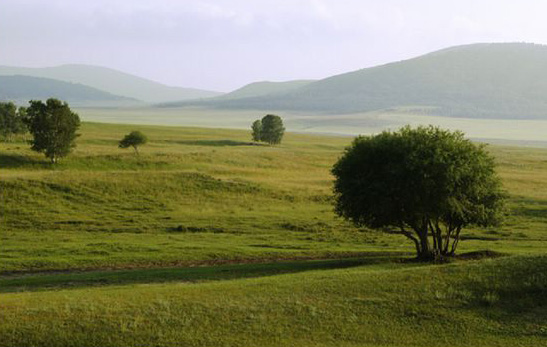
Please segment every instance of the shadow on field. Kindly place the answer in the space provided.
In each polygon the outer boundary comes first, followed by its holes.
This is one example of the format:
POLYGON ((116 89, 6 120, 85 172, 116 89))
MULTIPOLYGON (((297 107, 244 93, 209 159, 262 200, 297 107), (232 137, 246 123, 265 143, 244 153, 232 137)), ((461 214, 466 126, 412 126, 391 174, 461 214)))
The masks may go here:
POLYGON ((2 153, 0 156, 0 168, 24 168, 33 167, 48 168, 52 166, 49 161, 42 160, 38 160, 26 156, 14 154, 10 154, 2 153))
POLYGON ((522 199, 519 201, 521 205, 512 209, 512 214, 518 215, 529 218, 540 219, 547 219, 547 200, 533 200, 529 199, 529 200, 522 199))
POLYGON ((264 146, 263 144, 248 142, 229 140, 184 140, 182 141, 174 141, 174 143, 185 145, 204 146, 222 147, 223 146, 264 146))
POLYGON ((368 256, 364 258, 329 260, 314 260, 253 264, 239 264, 177 268, 140 269, 134 270, 95 271, 54 273, 30 274, 19 276, 8 276, 0 277, 0 292, 14 292, 48 290, 58 288, 78 288, 91 286, 177 282, 189 282, 212 281, 260 277, 317 270, 338 269, 394 262, 400 262, 401 257, 383 254, 368 256))

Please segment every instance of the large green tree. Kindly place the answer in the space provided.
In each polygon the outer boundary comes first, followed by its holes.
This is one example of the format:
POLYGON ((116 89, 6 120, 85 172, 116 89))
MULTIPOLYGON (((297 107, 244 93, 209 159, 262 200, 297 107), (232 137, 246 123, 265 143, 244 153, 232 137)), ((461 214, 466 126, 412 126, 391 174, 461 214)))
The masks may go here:
POLYGON ((271 145, 280 143, 283 137, 285 129, 283 123, 282 119, 276 115, 268 114, 260 120, 255 121, 252 126, 253 134, 253 140, 258 138, 259 140, 267 143, 271 145))
POLYGON ((13 102, 0 102, 0 136, 7 141, 11 141, 14 135, 24 133, 28 130, 23 120, 25 109, 21 107, 18 108, 13 102))
POLYGON ((31 142, 31 149, 40 152, 44 153, 46 157, 50 159, 52 163, 56 163, 58 159, 67 156, 75 146, 75 139, 79 136, 76 132, 80 125, 80 119, 78 115, 72 111, 67 103, 54 98, 50 98, 45 102, 33 100, 29 102, 30 106, 26 110, 25 121, 33 138, 31 142))
POLYGON ((418 258, 432 259, 454 255, 462 230, 469 225, 486 227, 497 225, 501 220, 505 195, 499 178, 496 174, 494 160, 482 145, 477 145, 464 138, 463 133, 444 130, 432 126, 413 128, 407 126, 396 132, 385 131, 378 135, 357 137, 332 169, 335 179, 334 187, 336 212, 356 225, 404 235, 414 242, 418 258))

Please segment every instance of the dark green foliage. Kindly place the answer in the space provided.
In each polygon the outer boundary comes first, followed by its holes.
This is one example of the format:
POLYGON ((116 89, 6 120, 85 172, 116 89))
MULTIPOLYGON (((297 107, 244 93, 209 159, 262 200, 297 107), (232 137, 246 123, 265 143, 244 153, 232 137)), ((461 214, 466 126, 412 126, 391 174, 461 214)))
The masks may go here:
POLYGON ((407 126, 396 132, 387 131, 375 136, 357 137, 332 169, 335 179, 336 212, 357 225, 405 235, 415 243, 418 256, 422 258, 435 258, 441 256, 453 255, 460 239, 460 230, 469 225, 486 226, 497 225, 501 218, 504 199, 500 179, 496 176, 493 158, 482 147, 464 139, 463 133, 444 130, 432 126, 413 129, 407 126))
POLYGON ((261 140, 262 126, 262 124, 261 120, 257 120, 255 121, 254 121, 251 128, 252 130, 252 140, 256 142, 262 141, 261 140))
POLYGON ((252 125, 253 135, 253 140, 257 141, 257 140, 265 142, 271 145, 280 143, 284 134, 285 128, 284 128, 282 119, 276 115, 268 114, 260 120, 256 120, 252 125))
POLYGON ((7 141, 11 141, 13 136, 13 135, 25 133, 27 131, 27 127, 23 121, 23 119, 25 112, 25 108, 18 108, 14 103, 10 102, 0 102, 0 136, 7 141))
POLYGON ((147 143, 148 140, 146 136, 142 132, 138 131, 132 131, 132 132, 125 136, 119 143, 119 148, 124 148, 133 147, 137 155, 139 154, 138 149, 139 146, 147 143))
POLYGON ((80 125, 80 118, 76 113, 72 112, 67 103, 50 97, 45 103, 34 100, 30 101, 30 107, 27 108, 24 119, 33 137, 31 149, 40 152, 44 153, 46 157, 50 159, 52 163, 56 163, 58 159, 69 154, 76 145, 74 140, 79 136, 76 132, 80 125))

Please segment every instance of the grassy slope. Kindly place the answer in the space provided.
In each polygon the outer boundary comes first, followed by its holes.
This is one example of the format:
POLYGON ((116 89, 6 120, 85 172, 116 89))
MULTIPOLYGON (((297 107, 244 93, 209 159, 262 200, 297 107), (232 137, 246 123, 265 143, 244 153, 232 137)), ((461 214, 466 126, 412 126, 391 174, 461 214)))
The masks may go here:
MULTIPOLYGON (((79 146, 73 155, 52 170, 39 154, 33 154, 21 143, 0 145, 1 181, 1 234, 0 271, 84 268, 112 268, 149 267, 244 261, 328 257, 358 256, 363 252, 387 251, 412 252, 412 246, 404 238, 359 231, 334 216, 330 202, 330 168, 350 139, 288 134, 282 147, 250 146, 247 131, 87 124, 83 128, 79 146), (136 158, 131 152, 118 149, 115 143, 126 133, 136 128, 144 130, 152 142, 142 149, 142 157, 136 158)), ((546 221, 547 195, 543 187, 547 173, 544 150, 491 147, 500 162, 501 173, 512 197, 507 225, 501 229, 469 232, 466 236, 473 238, 462 244, 463 250, 488 249, 521 253, 543 252, 547 237, 542 231, 546 221)))
POLYGON ((322 270, 254 279, 229 280, 224 282, 130 285, 30 293, 3 294, 0 306, 0 346, 266 346, 546 346, 547 328, 547 278, 543 270, 547 265, 546 256, 526 257, 521 256, 437 266, 384 263, 338 270, 322 270))
POLYGON ((248 133, 215 130, 150 127, 143 129, 153 141, 142 150, 141 158, 135 158, 134 153, 116 148, 116 141, 134 126, 102 126, 87 124, 82 131, 83 135, 76 153, 55 169, 49 169, 39 156, 33 155, 20 145, 6 145, 10 149, 2 152, 2 162, 10 168, 4 170, 2 185, 3 243, 5 247, 0 256, 2 270, 167 265, 254 258, 272 259, 302 256, 323 256, 328 253, 355 252, 372 249, 362 240, 369 239, 374 243, 375 237, 342 233, 350 228, 340 220, 335 221, 327 201, 329 191, 328 168, 345 140, 324 145, 318 137, 296 137, 285 147, 248 146, 248 133), (305 144, 309 140, 314 140, 316 144, 305 144))

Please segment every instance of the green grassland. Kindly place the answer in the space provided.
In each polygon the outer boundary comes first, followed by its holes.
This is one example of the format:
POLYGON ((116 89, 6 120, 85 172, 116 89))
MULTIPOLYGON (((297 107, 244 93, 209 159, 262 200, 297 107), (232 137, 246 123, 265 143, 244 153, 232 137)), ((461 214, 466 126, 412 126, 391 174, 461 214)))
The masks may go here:
POLYGON ((147 127, 143 129, 151 140, 138 157, 130 150, 117 149, 116 142, 126 133, 136 127, 85 124, 78 149, 58 166, 52 169, 40 155, 30 153, 22 144, 8 144, 2 154, 2 160, 6 165, 2 181, 3 248, 1 271, 180 265, 263 259, 283 259, 336 256, 377 250, 376 241, 382 244, 380 250, 407 249, 405 241, 394 238, 394 246, 389 247, 384 238, 357 232, 345 222, 334 217, 330 203, 330 167, 348 139, 340 138, 324 143, 320 137, 289 135, 285 145, 276 147, 251 145, 248 132, 202 129, 147 127))
POLYGON ((546 256, 515 256, 481 261, 437 265, 381 263, 331 270, 309 269, 303 272, 247 279, 228 279, 221 281, 113 285, 98 287, 4 294, 0 303, 0 346, 447 346, 545 346, 547 335, 546 256))
POLYGON ((404 237, 357 229, 334 215, 331 203, 331 178, 329 170, 352 138, 288 133, 280 147, 251 144, 250 131, 217 129, 84 123, 75 153, 53 167, 39 154, 31 152, 23 141, 0 144, 0 346, 240 346, 244 345, 421 346, 426 345, 547 346, 547 285, 545 252, 547 248, 547 149, 490 146, 509 196, 506 224, 499 228, 467 230, 459 253, 487 250, 502 257, 479 259, 470 256, 445 265, 428 265, 411 262, 413 247, 404 237), (151 139, 138 157, 130 150, 117 149, 117 141, 132 130, 141 130, 151 139))

